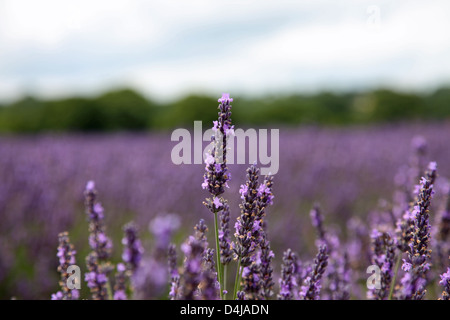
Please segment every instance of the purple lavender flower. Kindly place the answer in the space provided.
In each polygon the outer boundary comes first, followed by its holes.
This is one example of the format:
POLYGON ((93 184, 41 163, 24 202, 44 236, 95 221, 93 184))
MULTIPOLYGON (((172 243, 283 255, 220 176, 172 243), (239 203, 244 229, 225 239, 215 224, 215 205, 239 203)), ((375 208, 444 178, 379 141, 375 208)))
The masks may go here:
POLYGON ((273 288, 275 284, 273 280, 273 274, 272 261, 274 257, 274 254, 270 247, 270 243, 265 236, 264 237, 260 244, 261 249, 260 260, 261 268, 260 272, 261 278, 261 288, 260 299, 270 299, 273 294, 273 288))
POLYGON ((94 300, 108 300, 108 279, 107 275, 111 270, 109 266, 100 265, 98 257, 96 252, 92 251, 86 258, 86 262, 88 271, 85 275, 85 280, 87 283, 87 285, 90 289, 92 296, 94 300))
POLYGON ((236 296, 237 296, 236 300, 247 300, 245 293, 246 292, 240 291, 238 291, 236 296))
POLYGON ((315 203, 312 210, 310 211, 310 215, 312 222, 312 223, 316 230, 318 235, 318 239, 324 243, 326 243, 325 231, 323 225, 323 217, 320 211, 319 203, 315 203))
POLYGON ((202 189, 207 189, 214 198, 219 197, 224 192, 224 188, 229 186, 227 183, 231 177, 228 172, 226 156, 227 150, 227 141, 229 136, 233 134, 233 127, 231 124, 231 103, 233 99, 229 98, 229 94, 223 94, 222 98, 217 101, 220 102, 219 108, 218 121, 214 123, 213 131, 216 133, 213 138, 214 146, 206 155, 205 164, 206 164, 204 177, 204 181, 202 184, 202 189))
POLYGON ((326 270, 328 263, 328 257, 326 244, 319 247, 319 251, 316 257, 314 266, 309 276, 305 279, 304 284, 301 288, 300 295, 301 300, 320 300, 321 281, 322 277, 326 270))
POLYGON ((279 281, 280 285, 280 291, 278 295, 278 300, 292 300, 296 298, 295 294, 297 286, 296 279, 296 274, 297 256, 291 249, 287 249, 283 255, 283 262, 281 268, 281 277, 279 281))
POLYGON ((104 221, 103 223, 104 215, 104 210, 100 203, 96 202, 97 192, 95 189, 95 185, 93 181, 89 181, 86 186, 85 193, 85 202, 86 212, 88 216, 89 222, 89 242, 91 249, 97 253, 98 258, 102 261, 106 261, 110 257, 112 248, 112 243, 110 239, 106 236, 105 232, 104 221))
POLYGON ((220 285, 218 281, 217 274, 215 266, 214 257, 215 253, 214 249, 207 248, 204 254, 203 261, 203 265, 200 284, 199 287, 201 288, 200 293, 200 299, 205 300, 218 300, 219 296, 220 285))
MULTIPOLYGON (((167 214, 160 214, 151 220, 149 227, 150 232, 154 235, 153 240, 154 246, 146 255, 142 257, 141 266, 133 276, 134 292, 133 296, 137 299, 150 299, 156 296, 161 296, 165 292, 167 284, 167 280, 170 276, 167 271, 168 248, 171 240, 176 230, 180 227, 181 223, 180 217, 176 214, 165 213, 167 214)), ((180 297, 179 286, 177 288, 177 299, 180 297)))
POLYGON ((260 274, 261 272, 260 267, 260 263, 253 263, 248 266, 243 268, 242 276, 243 284, 243 290, 248 300, 257 300, 261 295, 261 279, 260 274))
POLYGON ((141 261, 144 250, 142 246, 141 242, 138 236, 138 232, 137 227, 134 223, 130 222, 123 228, 125 236, 122 240, 122 244, 124 245, 124 250, 122 256, 122 258, 128 270, 133 274, 139 266, 141 261))
POLYGON ((51 300, 63 300, 63 293, 61 291, 57 291, 56 293, 51 295, 51 300))
POLYGON ((52 300, 75 300, 79 298, 79 293, 77 289, 69 289, 67 285, 67 281, 70 275, 67 271, 70 265, 74 265, 76 263, 75 256, 76 252, 73 246, 70 241, 69 237, 68 232, 62 232, 58 236, 59 245, 57 251, 57 256, 59 259, 59 265, 57 269, 61 276, 59 283, 61 290, 56 293, 52 295, 52 300))
POLYGON ((200 241, 204 242, 204 246, 205 248, 208 246, 207 237, 206 233, 208 232, 208 228, 206 224, 204 219, 200 219, 198 224, 194 227, 195 233, 195 238, 200 241))
POLYGON ((387 232, 380 233, 378 230, 374 229, 372 233, 373 252, 372 263, 376 265, 380 268, 381 272, 381 288, 368 291, 368 298, 372 299, 382 300, 388 297, 390 287, 394 272, 395 246, 394 242, 389 233, 387 232))
POLYGON ((111 264, 107 261, 111 254, 112 246, 112 242, 105 234, 104 215, 102 206, 96 200, 97 193, 95 189, 95 185, 93 181, 89 181, 86 186, 85 193, 85 204, 86 210, 89 220, 89 241, 92 251, 86 258, 87 267, 88 271, 85 275, 85 280, 91 291, 92 296, 94 300, 104 300, 108 298, 108 292, 109 284, 108 275, 112 270, 111 264))
POLYGON ((177 266, 177 257, 176 248, 174 244, 170 244, 168 250, 168 263, 170 279, 170 285, 169 298, 172 300, 177 300, 179 299, 180 291, 180 277, 177 266))
POLYGON ((127 300, 126 289, 126 285, 128 277, 126 273, 127 269, 126 265, 123 263, 119 263, 117 266, 117 270, 115 278, 114 294, 113 299, 116 300, 127 300))
POLYGON ((202 279, 202 263, 204 250, 205 250, 203 241, 198 240, 194 237, 190 236, 186 242, 182 244, 181 249, 185 256, 182 287, 183 291, 182 294, 181 299, 186 300, 194 300, 198 295, 198 287, 202 279))
POLYGON ((265 218, 266 214, 265 210, 268 206, 273 204, 273 199, 274 197, 272 189, 273 187, 273 176, 269 175, 270 176, 265 176, 263 183, 260 184, 257 190, 257 204, 256 202, 257 209, 255 213, 255 221, 257 225, 253 232, 253 237, 259 242, 261 242, 263 238, 267 228, 266 226, 266 222, 265 218))
MULTIPOLYGON (((225 287, 224 280, 224 265, 222 265, 222 260, 226 262, 229 257, 221 258, 221 253, 225 249, 227 238, 223 239, 223 235, 227 233, 222 229, 222 240, 219 239, 218 221, 218 212, 224 209, 225 200, 219 196, 224 193, 226 186, 228 189, 228 182, 231 178, 227 165, 227 145, 229 137, 234 134, 234 127, 231 123, 231 102, 234 100, 224 93, 220 99, 218 99, 219 104, 218 120, 213 122, 213 126, 212 147, 206 154, 205 161, 205 167, 204 180, 201 187, 209 191, 211 197, 206 199, 203 203, 214 216, 214 220, 216 243, 217 266, 219 282, 225 287), (219 247, 221 243, 223 248, 219 247)), ((222 298, 222 287, 219 294, 222 298)))
POLYGON ((344 253, 342 256, 342 250, 339 238, 335 232, 326 232, 324 224, 324 219, 318 203, 315 203, 312 210, 310 212, 312 223, 316 230, 318 238, 316 242, 318 246, 326 245, 328 257, 328 265, 326 273, 324 277, 327 282, 323 294, 324 299, 339 300, 347 300, 350 296, 349 290, 351 278, 350 277, 349 256, 344 253))
POLYGON ((180 217, 176 214, 172 214, 168 213, 159 215, 152 219, 149 225, 149 230, 154 236, 155 247, 155 251, 154 255, 157 260, 165 260, 166 258, 167 249, 170 243, 172 237, 176 230, 178 230, 181 224, 180 217))
POLYGON ((439 216, 438 225, 436 232, 437 233, 434 245, 435 245, 435 250, 437 255, 438 261, 441 265, 445 265, 445 264, 450 256, 450 246, 449 242, 450 228, 450 183, 447 181, 445 193, 447 198, 446 204, 439 216))
POLYGON ((240 205, 241 211, 241 215, 237 219, 235 226, 236 245, 233 249, 241 267, 248 267, 251 263, 251 256, 254 252, 258 244, 257 239, 254 238, 254 234, 260 227, 259 223, 254 224, 257 210, 258 192, 258 177, 259 169, 253 165, 247 170, 247 181, 245 185, 241 186, 243 196, 243 200, 240 205))
POLYGON ((404 262, 403 269, 409 269, 402 280, 403 288, 402 297, 405 299, 421 300, 426 293, 425 286, 427 282, 426 278, 426 274, 430 267, 428 260, 430 256, 431 250, 429 247, 430 239, 430 233, 429 210, 433 193, 433 182, 436 176, 436 166, 433 162, 429 167, 427 174, 427 178, 420 179, 420 190, 417 201, 413 209, 412 214, 414 218, 414 230, 407 251, 407 258, 404 262))
POLYGON ((227 265, 231 261, 232 257, 232 247, 230 237, 230 230, 229 226, 230 214, 228 202, 224 201, 222 210, 219 213, 219 219, 220 223, 219 228, 219 239, 220 257, 222 265, 227 265))
POLYGON ((441 299, 444 300, 450 300, 450 268, 447 268, 447 272, 440 275, 440 280, 439 284, 444 287, 444 292, 443 290, 441 299))

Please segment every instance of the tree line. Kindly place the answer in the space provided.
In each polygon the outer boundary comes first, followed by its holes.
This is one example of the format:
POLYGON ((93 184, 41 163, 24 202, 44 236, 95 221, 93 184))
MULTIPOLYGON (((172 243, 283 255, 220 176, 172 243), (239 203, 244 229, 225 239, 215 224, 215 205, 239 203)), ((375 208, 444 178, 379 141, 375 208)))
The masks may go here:
MULTIPOLYGON (((217 104, 217 98, 205 95, 191 95, 169 103, 158 103, 131 89, 118 89, 93 97, 71 97, 60 99, 46 100, 33 97, 26 97, 6 105, 0 105, 0 133, 22 133, 82 131, 139 131, 169 129, 192 126, 194 120, 200 120, 210 124, 217 117, 217 111, 213 106, 217 104)), ((233 121, 241 126, 265 126, 269 125, 296 126, 301 124, 342 126, 340 125, 414 121, 432 121, 450 119, 450 88, 443 87, 430 93, 400 92, 388 89, 380 89, 363 92, 349 92, 345 93, 323 92, 312 94, 300 94, 269 96, 254 98, 234 96, 233 111, 233 121)))

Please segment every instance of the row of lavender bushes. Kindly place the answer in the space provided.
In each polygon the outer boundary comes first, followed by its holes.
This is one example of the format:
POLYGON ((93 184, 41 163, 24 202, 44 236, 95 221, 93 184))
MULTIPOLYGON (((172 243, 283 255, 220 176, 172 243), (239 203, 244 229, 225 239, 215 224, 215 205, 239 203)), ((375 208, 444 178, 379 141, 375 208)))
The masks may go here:
MULTIPOLYGON (((348 299, 365 295, 368 299, 413 299, 436 298, 430 291, 440 291, 439 299, 449 300, 450 281, 449 256, 450 205, 448 185, 441 188, 447 196, 447 202, 435 204, 434 194, 437 175, 437 162, 425 163, 426 143, 421 137, 414 140, 415 154, 397 177, 399 187, 391 204, 383 204, 371 216, 369 226, 354 218, 347 223, 348 232, 354 236, 343 239, 339 230, 326 226, 319 205, 315 205, 311 211, 311 219, 317 233, 315 259, 301 259, 296 250, 288 249, 283 253, 279 275, 274 270, 274 253, 271 249, 268 227, 271 221, 268 207, 273 204, 273 176, 260 177, 256 164, 247 169, 247 178, 240 188, 240 214, 232 224, 230 217, 230 204, 223 196, 230 179, 229 169, 226 162, 227 137, 234 133, 231 121, 231 99, 225 93, 219 101, 219 116, 212 129, 222 137, 206 157, 206 166, 202 187, 211 194, 204 202, 214 219, 214 247, 209 244, 205 219, 200 219, 191 236, 180 245, 183 259, 178 259, 178 247, 171 242, 171 235, 179 223, 177 216, 171 214, 156 218, 151 225, 156 238, 153 250, 143 259, 144 250, 134 224, 127 224, 124 228, 122 261, 114 268, 110 261, 112 242, 105 232, 103 208, 97 200, 93 181, 89 182, 85 191, 85 205, 89 220, 89 242, 91 251, 86 258, 87 271, 85 279, 93 299, 152 299, 163 292, 167 281, 161 279, 163 265, 168 266, 169 299, 228 299, 251 300, 273 299, 288 300, 348 299), (369 275, 363 272, 370 265, 377 265, 380 271, 380 287, 366 289, 357 283, 365 282, 369 275), (219 153, 225 161, 218 162, 219 153), (159 286, 149 285, 155 283, 159 278, 159 286)), ((58 252, 61 290, 52 295, 52 299, 77 299, 81 296, 77 290, 69 290, 65 284, 69 275, 65 271, 70 264, 75 264, 75 252, 66 232, 60 234, 58 252)))

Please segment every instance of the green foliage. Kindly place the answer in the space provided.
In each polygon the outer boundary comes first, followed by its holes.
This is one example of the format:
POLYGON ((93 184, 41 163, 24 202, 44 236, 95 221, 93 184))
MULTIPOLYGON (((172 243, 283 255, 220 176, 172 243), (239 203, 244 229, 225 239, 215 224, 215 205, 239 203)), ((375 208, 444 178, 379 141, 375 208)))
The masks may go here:
MULTIPOLYGON (((54 131, 58 132, 71 131, 138 131, 154 129, 171 129, 177 127, 190 127, 196 119, 210 124, 217 116, 217 111, 213 106, 218 104, 217 99, 209 96, 192 95, 171 103, 157 104, 130 89, 123 89, 108 92, 95 98, 73 97, 55 100, 41 100, 31 97, 26 97, 8 105, 0 106, 0 132, 27 133, 54 131)), ((270 96, 251 99, 235 97, 233 116, 234 121, 243 125, 263 126, 272 125, 290 125, 309 124, 334 125, 361 124, 379 122, 394 122, 414 120, 441 120, 450 118, 450 88, 442 88, 430 94, 406 93, 385 89, 381 89, 360 93, 342 93, 324 92, 308 95, 270 96)))

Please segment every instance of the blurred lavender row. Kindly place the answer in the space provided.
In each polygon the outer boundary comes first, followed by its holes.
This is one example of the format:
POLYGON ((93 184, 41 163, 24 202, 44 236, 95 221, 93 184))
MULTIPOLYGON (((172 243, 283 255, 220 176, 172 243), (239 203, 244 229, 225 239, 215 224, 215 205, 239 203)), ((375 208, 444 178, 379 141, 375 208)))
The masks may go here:
MULTIPOLYGON (((89 248, 86 234, 87 224, 83 206, 83 192, 88 180, 94 180, 101 196, 108 233, 118 244, 122 236, 122 225, 133 219, 139 227, 145 248, 151 247, 153 252, 143 257, 142 264, 153 264, 152 274, 136 273, 135 278, 153 277, 155 281, 160 281, 161 292, 151 292, 155 296, 164 296, 169 278, 165 254, 176 225, 184 225, 175 236, 184 240, 191 232, 195 221, 204 218, 208 225, 212 226, 210 213, 202 204, 205 194, 201 187, 204 165, 172 165, 170 154, 173 146, 169 133, 131 135, 126 133, 113 135, 87 135, 19 137, 0 137, 0 171, 2 179, 0 188, 0 298, 7 299, 12 297, 46 299, 57 290, 58 276, 55 272, 58 262, 54 255, 59 232, 69 230, 71 240, 80 254, 86 253, 77 248, 89 248), (174 219, 167 227, 159 217, 168 214, 174 219)), ((339 236, 349 249, 349 253, 360 253, 357 257, 347 257, 353 270, 358 257, 361 271, 371 263, 369 229, 378 224, 381 216, 397 209, 390 206, 402 186, 418 184, 421 172, 417 172, 418 180, 409 182, 412 168, 423 169, 431 159, 439 164, 439 176, 434 187, 433 212, 441 212, 448 186, 445 179, 450 176, 449 124, 423 125, 406 125, 364 128, 329 129, 309 128, 280 130, 280 166, 273 189, 276 198, 268 216, 268 231, 271 246, 279 264, 286 248, 291 248, 300 255, 298 261, 316 256, 315 231, 310 221, 309 212, 315 202, 320 202, 325 218, 330 238, 339 236)), ((246 165, 228 165, 233 177, 226 192, 232 221, 239 215, 239 186, 245 179, 246 165)), ((364 297, 366 293, 352 289, 353 297, 364 297)), ((332 267, 336 261, 331 250, 329 263, 332 267)), ((275 264, 274 268, 278 278, 282 266, 275 264)), ((135 294, 146 296, 139 287, 135 294)), ((112 259, 120 260, 120 249, 119 255, 112 259)))

